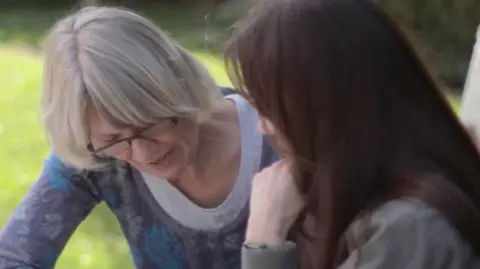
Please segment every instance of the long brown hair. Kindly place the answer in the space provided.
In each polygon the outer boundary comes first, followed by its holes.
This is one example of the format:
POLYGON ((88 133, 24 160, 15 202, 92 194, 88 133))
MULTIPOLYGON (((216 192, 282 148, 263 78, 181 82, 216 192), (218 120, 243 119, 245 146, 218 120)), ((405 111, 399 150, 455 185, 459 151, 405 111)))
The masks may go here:
POLYGON ((319 260, 307 268, 335 268, 348 226, 358 218, 365 219, 372 210, 389 200, 407 196, 418 198, 442 213, 473 247, 476 253, 480 254, 480 158, 474 145, 437 86, 402 33, 389 17, 373 1, 361 0, 266 0, 257 4, 245 19, 236 25, 226 50, 226 62, 235 84, 247 97, 263 116, 271 120, 289 144, 294 156, 294 177, 307 202, 306 213, 313 216, 317 225, 315 232, 321 240, 311 240, 310 248, 315 250, 319 260))

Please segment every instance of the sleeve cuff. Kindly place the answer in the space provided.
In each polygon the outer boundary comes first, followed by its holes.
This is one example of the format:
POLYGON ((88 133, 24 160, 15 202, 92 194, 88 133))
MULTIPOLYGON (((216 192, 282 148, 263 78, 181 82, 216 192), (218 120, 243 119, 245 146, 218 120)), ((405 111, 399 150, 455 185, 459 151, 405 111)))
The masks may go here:
POLYGON ((297 246, 294 242, 288 241, 281 245, 253 245, 245 242, 242 248, 242 269, 262 269, 266 268, 271 269, 299 269, 299 258, 297 246))

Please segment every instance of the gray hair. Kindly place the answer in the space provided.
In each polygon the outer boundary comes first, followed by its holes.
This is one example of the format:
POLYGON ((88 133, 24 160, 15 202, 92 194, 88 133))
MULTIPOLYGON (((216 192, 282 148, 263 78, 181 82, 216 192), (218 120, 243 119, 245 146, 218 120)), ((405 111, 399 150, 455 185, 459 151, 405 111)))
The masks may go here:
POLYGON ((124 9, 108 7, 87 7, 55 23, 48 36, 46 46, 42 108, 44 127, 55 151, 63 161, 82 169, 92 169, 101 167, 91 156, 86 147, 90 140, 90 129, 88 125, 88 113, 91 109, 114 125, 140 127, 153 123, 164 117, 186 117, 197 121, 209 115, 220 92, 213 79, 200 62, 147 19, 133 12, 124 9))

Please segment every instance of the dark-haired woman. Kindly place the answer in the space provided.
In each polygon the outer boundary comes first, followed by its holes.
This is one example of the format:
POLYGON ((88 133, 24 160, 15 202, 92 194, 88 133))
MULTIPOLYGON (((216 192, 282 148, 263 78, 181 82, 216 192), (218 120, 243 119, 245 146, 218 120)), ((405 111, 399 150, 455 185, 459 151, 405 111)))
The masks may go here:
POLYGON ((242 268, 247 269, 352 269, 447 269, 480 268, 480 158, 472 141, 398 27, 372 1, 352 0, 268 0, 260 3, 236 27, 226 53, 235 82, 263 117, 261 129, 276 142, 278 152, 284 156, 283 160, 258 174, 254 181, 250 206, 251 210, 243 253, 242 268))

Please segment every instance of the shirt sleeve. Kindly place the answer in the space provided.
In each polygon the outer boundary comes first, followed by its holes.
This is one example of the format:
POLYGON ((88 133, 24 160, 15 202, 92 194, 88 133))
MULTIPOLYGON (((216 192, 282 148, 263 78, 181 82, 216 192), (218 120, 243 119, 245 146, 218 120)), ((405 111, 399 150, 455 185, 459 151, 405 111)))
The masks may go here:
POLYGON ((0 234, 0 269, 13 268, 33 268, 48 269, 53 268, 66 243, 74 231, 100 200, 98 193, 92 183, 91 176, 76 169, 65 166, 53 152, 46 161, 40 176, 16 210, 0 234))

